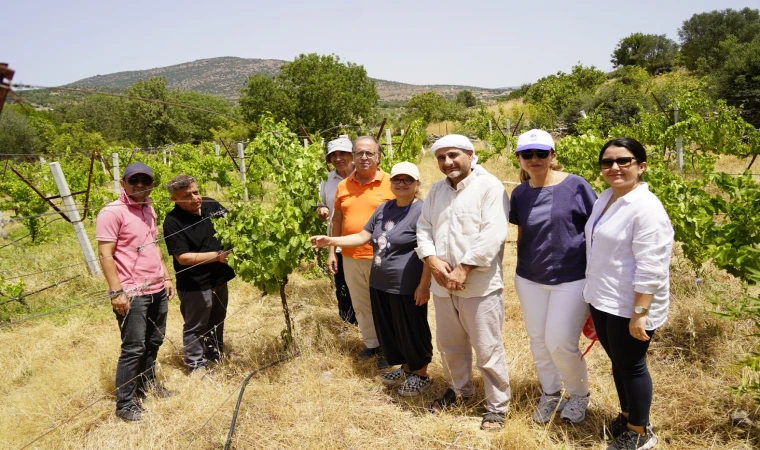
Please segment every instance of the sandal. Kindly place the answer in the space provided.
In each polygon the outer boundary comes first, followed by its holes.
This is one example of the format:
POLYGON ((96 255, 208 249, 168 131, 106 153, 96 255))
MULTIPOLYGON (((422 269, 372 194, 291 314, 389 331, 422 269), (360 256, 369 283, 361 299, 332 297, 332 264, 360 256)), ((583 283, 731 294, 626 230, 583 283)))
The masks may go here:
POLYGON ((496 431, 500 430, 504 427, 505 419, 505 415, 500 413, 492 412, 487 412, 483 417, 481 424, 481 429, 487 431, 496 431))

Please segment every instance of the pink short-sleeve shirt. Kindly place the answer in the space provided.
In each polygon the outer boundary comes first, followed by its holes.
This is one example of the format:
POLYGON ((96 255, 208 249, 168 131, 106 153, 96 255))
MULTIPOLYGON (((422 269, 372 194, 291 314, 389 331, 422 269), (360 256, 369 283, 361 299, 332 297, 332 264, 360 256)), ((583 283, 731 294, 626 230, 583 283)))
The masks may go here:
POLYGON ((129 293, 130 296, 151 294, 156 293, 164 289, 164 281, 165 275, 161 261, 160 250, 156 242, 157 233, 156 218, 155 212, 150 204, 136 204, 122 192, 120 199, 108 204, 98 213, 96 221, 96 241, 101 242, 115 242, 114 258, 118 277, 124 290, 135 290, 129 293))

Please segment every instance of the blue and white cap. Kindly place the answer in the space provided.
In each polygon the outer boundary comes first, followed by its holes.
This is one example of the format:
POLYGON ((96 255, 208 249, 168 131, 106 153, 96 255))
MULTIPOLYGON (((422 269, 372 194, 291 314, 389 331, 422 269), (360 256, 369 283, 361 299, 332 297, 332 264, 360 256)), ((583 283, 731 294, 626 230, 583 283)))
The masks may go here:
POLYGON ((515 153, 527 150, 555 150, 555 145, 552 136, 546 131, 538 129, 533 129, 521 134, 518 138, 515 153))

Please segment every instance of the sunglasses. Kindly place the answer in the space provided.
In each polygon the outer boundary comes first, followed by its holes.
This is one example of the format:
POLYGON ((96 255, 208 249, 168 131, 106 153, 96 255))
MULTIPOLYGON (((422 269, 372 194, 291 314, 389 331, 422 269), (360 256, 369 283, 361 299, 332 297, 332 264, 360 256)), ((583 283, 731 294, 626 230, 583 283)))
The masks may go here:
POLYGON ((615 164, 617 164, 619 168, 623 168, 631 166, 635 162, 639 162, 633 157, 623 157, 614 159, 607 158, 599 160, 599 165, 601 169, 610 169, 615 164))
POLYGON ((522 151, 517 154, 524 160, 529 160, 536 156, 540 159, 545 159, 552 153, 548 150, 533 150, 529 151, 522 151))
POLYGON ((403 184, 408 185, 409 185, 413 184, 416 180, 413 178, 399 178, 395 177, 391 179, 391 183, 397 185, 403 184))
POLYGON ((153 184, 153 180, 151 177, 144 175, 138 175, 130 177, 127 181, 128 183, 129 184, 133 186, 140 184, 146 185, 150 185, 153 184))

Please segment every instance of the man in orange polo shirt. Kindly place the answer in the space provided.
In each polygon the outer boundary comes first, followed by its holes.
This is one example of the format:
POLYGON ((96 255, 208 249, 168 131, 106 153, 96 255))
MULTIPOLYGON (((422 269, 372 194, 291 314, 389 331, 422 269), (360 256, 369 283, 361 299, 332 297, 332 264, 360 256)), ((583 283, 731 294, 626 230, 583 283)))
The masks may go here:
MULTIPOLYGON (((381 158, 379 141, 372 136, 361 136, 354 143, 354 154, 355 172, 339 183, 337 188, 331 224, 331 236, 345 236, 360 232, 380 204, 395 198, 391 190, 390 176, 378 167, 381 158)), ((369 281, 373 252, 371 243, 360 247, 342 249, 344 275, 365 347, 359 354, 359 359, 365 360, 379 354, 377 368, 388 368, 388 363, 380 353, 379 343, 373 321, 369 287, 369 281)), ((332 273, 336 273, 338 269, 334 246, 329 248, 328 265, 332 273)))

